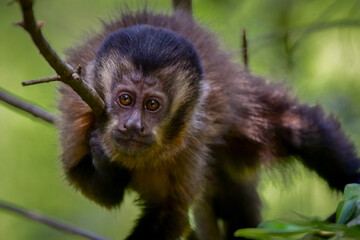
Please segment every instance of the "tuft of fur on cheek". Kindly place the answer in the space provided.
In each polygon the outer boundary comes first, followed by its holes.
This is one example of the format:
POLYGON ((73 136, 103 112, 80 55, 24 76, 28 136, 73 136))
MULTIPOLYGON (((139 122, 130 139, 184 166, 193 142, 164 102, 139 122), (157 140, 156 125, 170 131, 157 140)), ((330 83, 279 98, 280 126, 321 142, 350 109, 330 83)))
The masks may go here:
POLYGON ((175 95, 172 101, 172 104, 170 113, 170 117, 173 117, 175 114, 184 103, 188 96, 189 96, 189 92, 193 91, 192 90, 189 83, 187 81, 186 83, 182 83, 181 87, 179 82, 178 85, 178 90, 175 95))
POLYGON ((98 70, 98 75, 99 79, 97 84, 100 88, 104 95, 104 99, 106 103, 112 102, 111 101, 112 94, 112 87, 113 77, 117 68, 117 65, 114 58, 113 54, 111 54, 107 59, 103 59, 101 62, 102 68, 98 70))
POLYGON ((119 81, 117 72, 128 72, 134 71, 134 67, 132 63, 127 59, 118 55, 120 54, 113 50, 108 53, 105 58, 101 58, 97 61, 93 60, 94 61, 89 62, 86 68, 86 78, 85 76, 86 81, 104 97, 104 101, 107 102, 111 101, 111 96, 113 85, 114 80, 119 81))
POLYGON ((101 80, 100 82, 99 75, 101 79, 103 77, 101 71, 99 72, 95 72, 99 70, 96 69, 96 61, 94 60, 90 62, 89 62, 85 70, 85 80, 90 86, 91 87, 96 90, 96 91, 101 97, 102 99, 105 94, 107 89, 106 89, 104 83, 103 85, 101 80))
POLYGON ((96 86, 95 81, 95 60, 91 61, 87 64, 87 65, 85 69, 85 80, 88 84, 94 88, 96 86))
POLYGON ((174 96, 170 110, 169 116, 164 119, 163 123, 153 130, 153 131, 157 144, 163 147, 159 158, 168 159, 173 155, 181 151, 186 148, 188 144, 191 144, 189 139, 194 139, 191 141, 196 141, 196 136, 193 136, 194 132, 196 135, 198 132, 209 128, 205 126, 204 121, 205 121, 203 111, 202 111, 204 102, 208 95, 210 87, 203 81, 200 83, 199 98, 194 98, 193 106, 189 107, 186 102, 188 99, 194 97, 190 94, 197 89, 193 88, 188 80, 181 77, 189 77, 188 75, 184 74, 175 81, 177 91, 174 96), (184 110, 182 117, 185 123, 177 129, 170 141, 166 139, 167 131, 175 124, 173 120, 176 115, 184 110))
POLYGON ((161 128, 159 126, 155 126, 152 130, 152 135, 154 136, 155 142, 157 145, 162 146, 163 144, 163 135, 161 131, 161 128))
POLYGON ((102 86, 98 84, 98 80, 97 80, 95 72, 96 66, 95 60, 89 62, 86 67, 85 70, 85 75, 84 80, 93 91, 93 92, 97 93, 100 98, 103 99, 103 96, 104 90, 102 86))
POLYGON ((102 135, 102 141, 104 145, 105 146, 103 146, 106 153, 110 158, 111 161, 115 161, 115 155, 119 154, 118 153, 118 151, 116 145, 112 136, 112 133, 114 130, 118 125, 117 121, 114 119, 112 119, 110 118, 102 135))

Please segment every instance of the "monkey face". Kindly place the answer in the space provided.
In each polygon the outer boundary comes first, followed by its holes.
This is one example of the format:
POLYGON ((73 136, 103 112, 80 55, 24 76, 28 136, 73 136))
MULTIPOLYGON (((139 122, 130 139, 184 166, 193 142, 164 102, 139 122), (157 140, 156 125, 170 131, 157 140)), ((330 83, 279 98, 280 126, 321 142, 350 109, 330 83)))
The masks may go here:
POLYGON ((111 148, 110 155, 123 154, 135 156, 149 151, 158 139, 157 132, 161 124, 167 115, 170 102, 169 97, 169 93, 164 90, 164 82, 159 78, 167 77, 155 73, 149 74, 144 72, 135 65, 132 61, 116 51, 111 51, 109 54, 90 63, 87 69, 87 79, 105 101, 107 110, 108 119, 103 132, 103 139, 107 146, 111 148))
POLYGON ((152 81, 145 81, 141 79, 127 77, 123 76, 122 83, 115 85, 110 104, 111 113, 110 116, 112 123, 111 136, 118 150, 133 153, 140 152, 150 148, 154 144, 155 138, 155 130, 162 121, 167 112, 168 106, 168 96, 161 90, 160 86, 152 81))
POLYGON ((101 94, 106 104, 108 119, 104 129, 102 138, 109 156, 116 160, 127 161, 131 164, 141 164, 133 159, 141 159, 141 162, 152 160, 154 156, 182 147, 184 133, 187 129, 187 124, 193 119, 195 106, 198 102, 200 97, 200 81, 195 81, 200 77, 192 71, 184 69, 185 62, 179 62, 175 65, 162 67, 150 72, 145 72, 130 60, 116 52, 112 52, 96 62, 91 63, 87 70, 89 74, 87 79, 96 90, 101 94))
POLYGON ((167 154, 177 148, 182 148, 186 134, 192 121, 196 121, 194 108, 199 102, 203 92, 202 76, 203 72, 196 49, 188 40, 174 32, 165 29, 152 27, 144 25, 141 25, 118 30, 105 39, 98 52, 96 58, 86 68, 87 80, 105 102, 108 115, 108 121, 102 134, 102 140, 108 155, 115 159, 119 159, 129 167, 140 162, 133 159, 141 159, 141 162, 150 161, 162 154, 167 154))

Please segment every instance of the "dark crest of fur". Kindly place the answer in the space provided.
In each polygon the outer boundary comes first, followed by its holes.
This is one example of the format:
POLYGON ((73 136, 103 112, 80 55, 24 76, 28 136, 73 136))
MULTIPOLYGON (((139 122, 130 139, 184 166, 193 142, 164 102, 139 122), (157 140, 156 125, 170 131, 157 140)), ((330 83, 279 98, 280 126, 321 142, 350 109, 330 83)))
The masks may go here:
POLYGON ((121 56, 124 56, 137 66, 145 75, 165 67, 173 66, 181 62, 185 63, 183 70, 195 70, 195 73, 202 77, 203 72, 197 52, 193 45, 185 38, 173 31, 163 28, 157 28, 147 25, 137 25, 121 29, 111 34, 105 40, 97 54, 97 59, 101 59, 102 55, 108 55, 110 50, 115 50, 119 52, 121 56))

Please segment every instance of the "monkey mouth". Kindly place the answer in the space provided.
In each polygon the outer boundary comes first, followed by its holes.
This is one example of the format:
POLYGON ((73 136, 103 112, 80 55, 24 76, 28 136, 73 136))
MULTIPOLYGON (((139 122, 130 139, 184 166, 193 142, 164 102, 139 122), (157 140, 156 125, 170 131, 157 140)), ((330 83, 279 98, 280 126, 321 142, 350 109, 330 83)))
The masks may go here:
POLYGON ((140 139, 134 138, 121 138, 117 137, 115 142, 118 149, 123 151, 125 150, 126 152, 135 153, 144 151, 152 146, 153 141, 149 138, 140 139))

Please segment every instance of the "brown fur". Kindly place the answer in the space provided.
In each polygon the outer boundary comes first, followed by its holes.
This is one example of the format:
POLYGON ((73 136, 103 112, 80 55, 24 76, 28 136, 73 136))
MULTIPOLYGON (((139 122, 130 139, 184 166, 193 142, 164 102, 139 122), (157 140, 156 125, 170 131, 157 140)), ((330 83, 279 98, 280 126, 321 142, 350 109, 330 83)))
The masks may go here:
MULTIPOLYGON (((225 222, 225 237, 230 240, 236 228, 256 225, 259 220, 259 199, 255 191, 256 178, 250 180, 244 177, 247 170, 256 168, 263 161, 271 161, 291 155, 303 158, 305 165, 316 171, 329 182, 330 186, 340 189, 348 182, 359 180, 358 175, 350 169, 360 166, 360 162, 354 154, 353 147, 339 129, 336 121, 325 117, 321 109, 299 104, 296 99, 290 96, 285 88, 279 85, 267 83, 262 79, 251 76, 238 65, 232 62, 231 56, 221 49, 214 35, 199 25, 187 15, 179 12, 172 15, 157 14, 145 10, 133 13, 124 13, 112 22, 104 24, 102 32, 92 37, 83 44, 69 51, 69 63, 74 66, 86 66, 95 59, 96 53, 106 36, 118 29, 140 24, 144 24, 169 29, 178 33, 190 41, 198 51, 204 72, 204 84, 201 89, 202 99, 198 99, 182 113, 184 104, 180 100, 187 96, 189 92, 199 90, 188 86, 175 86, 176 92, 170 107, 170 117, 166 118, 161 126, 155 129, 157 146, 136 158, 118 153, 105 133, 101 135, 101 141, 105 142, 107 154, 111 156, 112 161, 121 163, 130 173, 129 186, 140 194, 141 198, 152 204, 145 206, 145 216, 139 220, 138 226, 128 239, 141 239, 141 237, 156 237, 160 239, 174 239, 187 232, 188 226, 185 216, 188 208, 192 203, 197 202, 198 219, 208 218, 209 226, 216 225, 216 218, 222 218, 225 222), (173 117, 178 115, 185 121, 185 127, 175 132, 170 131, 173 117), (149 227, 155 219, 159 222, 158 228, 162 227, 161 233, 149 227), (168 206, 171 210, 157 209, 159 203, 168 206), (330 167, 322 167, 327 163, 330 167), (150 231, 149 236, 144 233, 150 231)), ((88 135, 90 130, 96 123, 91 111, 72 90, 62 84, 60 89, 62 96, 59 104, 62 115, 59 123, 63 148, 63 165, 70 181, 86 195, 104 206, 110 206, 116 202, 101 196, 103 189, 91 189, 84 180, 86 176, 78 177, 75 171, 89 152, 88 135)), ((205 224, 199 224, 198 237, 205 239, 217 239, 221 234, 216 230, 208 236, 205 224)), ((105 100, 111 86, 100 87, 91 84, 105 100)), ((162 69, 159 74, 166 76, 172 70, 162 69)), ((180 72, 178 78, 189 78, 188 73, 180 72)))

